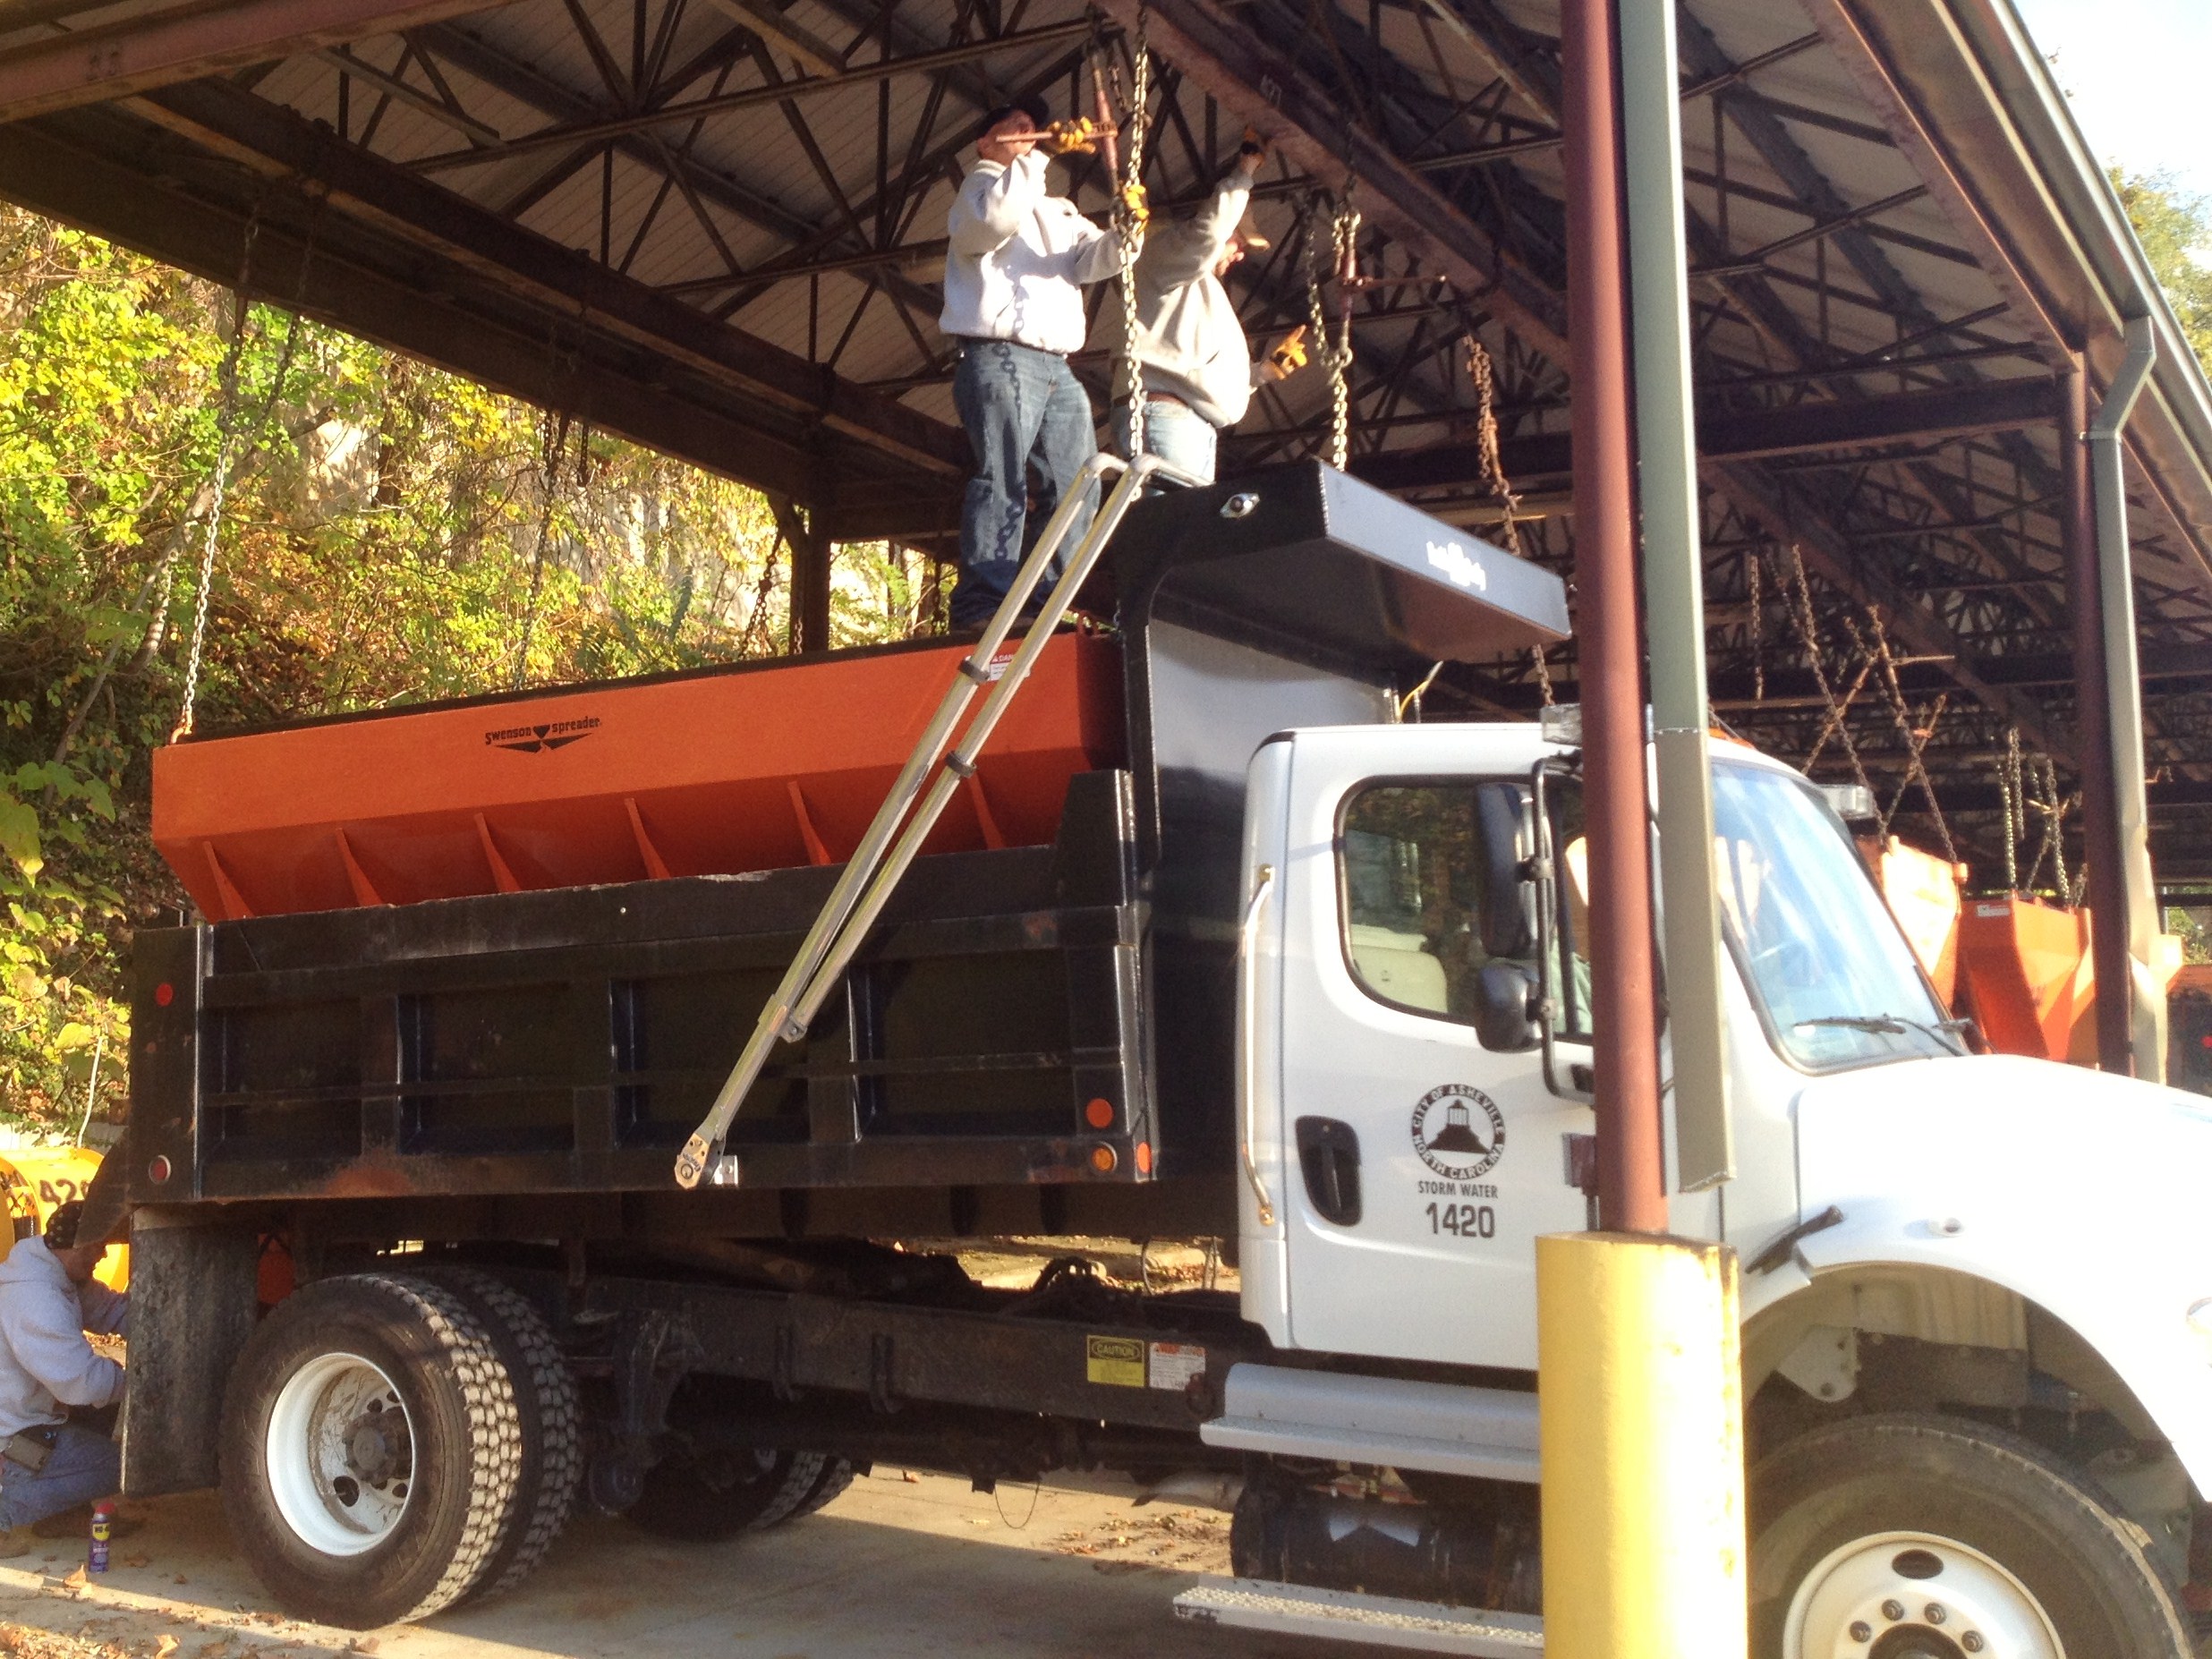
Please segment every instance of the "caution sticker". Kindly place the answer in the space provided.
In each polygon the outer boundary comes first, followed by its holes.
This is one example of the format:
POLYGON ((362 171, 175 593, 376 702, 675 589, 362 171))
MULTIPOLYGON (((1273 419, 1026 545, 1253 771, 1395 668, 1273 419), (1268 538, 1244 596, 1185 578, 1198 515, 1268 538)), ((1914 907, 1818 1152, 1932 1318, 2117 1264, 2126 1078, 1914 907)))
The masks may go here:
POLYGON ((1205 1349, 1199 1346, 1165 1342, 1149 1343, 1149 1385, 1153 1389, 1184 1392, 1192 1380, 1204 1374, 1206 1367, 1205 1349))
POLYGON ((1091 1335, 1086 1337, 1086 1375, 1090 1383, 1120 1387, 1144 1388, 1146 1384, 1146 1358, 1144 1343, 1137 1339, 1091 1335))

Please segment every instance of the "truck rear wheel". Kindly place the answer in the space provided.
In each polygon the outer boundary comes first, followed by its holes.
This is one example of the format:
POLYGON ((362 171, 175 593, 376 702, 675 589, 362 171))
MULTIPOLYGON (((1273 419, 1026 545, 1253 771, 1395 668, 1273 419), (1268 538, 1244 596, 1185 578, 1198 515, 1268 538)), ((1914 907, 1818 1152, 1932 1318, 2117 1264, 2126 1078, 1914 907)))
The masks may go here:
POLYGON ((674 1540, 706 1542, 724 1540, 748 1530, 762 1529, 793 1516, 812 1496, 831 1460, 820 1453, 744 1450, 702 1450, 692 1455, 671 1454, 647 1472, 640 1498, 625 1514, 649 1534, 674 1540))
POLYGON ((1925 1416, 1870 1417, 1822 1429, 1781 1447, 1753 1471, 1749 1489, 1753 1659, 1826 1659, 1847 1653, 1877 1659, 2184 1659, 2191 1647, 2165 1587, 2131 1529, 2045 1452, 2021 1439, 1977 1424, 1925 1416))
POLYGON ((265 1319, 245 1347, 226 1389, 219 1449, 222 1498, 233 1534, 278 1603, 294 1615, 356 1629, 422 1618, 458 1600, 485 1575, 516 1516, 515 1496, 522 1465, 522 1421, 513 1381, 481 1320, 450 1289, 396 1275, 368 1274, 328 1280, 298 1291, 265 1319))
POLYGON ((852 1485, 855 1472, 850 1461, 842 1458, 825 1456, 821 1473, 807 1493, 783 1519, 787 1522, 799 1520, 817 1512, 843 1493, 852 1485))
POLYGON ((583 1412, 574 1377, 544 1317, 529 1299, 489 1272, 471 1268, 438 1270, 429 1276, 463 1299, 489 1334, 515 1387, 521 1429, 521 1462, 516 1482, 513 1522, 471 1596, 498 1595, 518 1584, 534 1570, 566 1524, 574 1504, 584 1466, 583 1412))

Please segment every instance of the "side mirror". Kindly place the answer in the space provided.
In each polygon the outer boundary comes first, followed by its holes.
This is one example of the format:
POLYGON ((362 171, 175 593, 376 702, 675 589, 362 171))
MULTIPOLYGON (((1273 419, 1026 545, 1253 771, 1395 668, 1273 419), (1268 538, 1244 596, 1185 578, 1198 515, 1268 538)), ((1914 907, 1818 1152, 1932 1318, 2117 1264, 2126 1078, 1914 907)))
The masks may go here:
POLYGON ((1527 868, 1525 795, 1519 784, 1493 782, 1477 785, 1474 793, 1480 880, 1476 922, 1484 955, 1494 958, 1525 959, 1534 953, 1533 887, 1527 868))
POLYGON ((1522 1052, 1540 1045, 1544 1032, 1534 1013, 1538 998, 1536 980, 1527 970, 1510 964, 1493 963, 1481 968, 1476 975, 1475 1026, 1478 1041, 1487 1050, 1499 1052, 1522 1052))

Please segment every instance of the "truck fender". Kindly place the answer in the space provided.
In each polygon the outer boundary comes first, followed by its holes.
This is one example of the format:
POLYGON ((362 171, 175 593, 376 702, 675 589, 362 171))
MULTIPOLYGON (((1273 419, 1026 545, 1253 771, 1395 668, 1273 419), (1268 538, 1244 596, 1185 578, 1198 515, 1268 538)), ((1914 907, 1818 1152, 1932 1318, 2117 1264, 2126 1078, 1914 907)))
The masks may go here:
POLYGON ((2169 1441, 2200 1498, 2212 1493, 2212 1338, 2191 1329, 2188 1310, 2212 1289, 2212 1268, 2191 1251, 2109 1248, 2110 1241, 2057 1227, 2019 1196, 1987 1192, 1961 1199, 1956 1209, 1934 1211, 1907 1196, 1875 1197, 1843 1203, 1843 1221, 1797 1239, 1787 1260, 1748 1277, 1742 1291, 1747 1396, 1769 1376, 1808 1328, 1833 1323, 1981 1347, 2026 1348, 2031 1307, 2062 1324, 2087 1348, 2061 1379, 2114 1411, 2135 1432, 2169 1441), (2112 1399, 2097 1373, 2107 1370, 2129 1399, 2112 1399))

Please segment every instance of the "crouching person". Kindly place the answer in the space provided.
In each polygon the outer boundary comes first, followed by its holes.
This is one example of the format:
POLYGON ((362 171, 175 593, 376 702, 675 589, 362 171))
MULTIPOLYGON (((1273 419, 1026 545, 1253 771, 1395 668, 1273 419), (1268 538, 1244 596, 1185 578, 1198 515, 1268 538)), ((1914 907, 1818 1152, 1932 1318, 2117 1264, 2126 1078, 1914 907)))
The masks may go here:
POLYGON ((87 1413, 116 1405, 124 1397, 124 1367, 94 1351, 86 1332, 123 1333, 129 1299, 92 1279, 108 1246, 101 1240, 78 1241, 81 1201, 60 1205, 49 1218, 44 1236, 18 1240, 0 1264, 0 1557, 20 1556, 31 1547, 35 1523, 116 1493, 120 1485, 120 1447, 112 1435, 71 1422, 69 1408, 87 1413))

